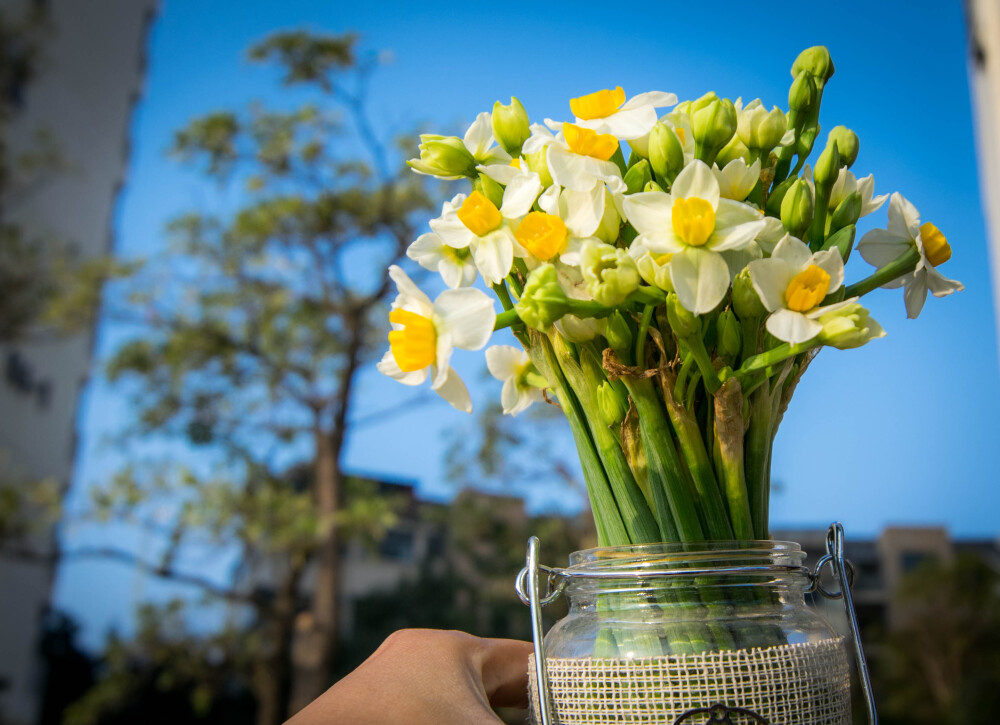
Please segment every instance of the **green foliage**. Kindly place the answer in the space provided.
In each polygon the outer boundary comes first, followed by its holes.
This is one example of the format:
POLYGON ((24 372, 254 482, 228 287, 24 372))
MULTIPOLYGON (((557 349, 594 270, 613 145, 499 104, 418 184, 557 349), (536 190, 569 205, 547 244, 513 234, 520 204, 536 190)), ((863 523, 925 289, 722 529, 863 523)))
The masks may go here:
POLYGON ((889 725, 901 724, 956 725, 977 722, 989 722, 1000 707, 1000 574, 981 557, 968 554, 959 556, 952 566, 930 561, 907 576, 899 593, 899 605, 904 621, 901 627, 889 633, 879 647, 876 672, 879 676, 880 713, 889 725))
POLYGON ((304 31, 276 32, 265 40, 251 47, 248 56, 253 61, 274 61, 284 70, 283 83, 287 85, 302 83, 317 83, 325 89, 330 86, 330 76, 333 72, 351 68, 355 63, 355 48, 358 38, 353 33, 336 36, 317 36, 304 31))

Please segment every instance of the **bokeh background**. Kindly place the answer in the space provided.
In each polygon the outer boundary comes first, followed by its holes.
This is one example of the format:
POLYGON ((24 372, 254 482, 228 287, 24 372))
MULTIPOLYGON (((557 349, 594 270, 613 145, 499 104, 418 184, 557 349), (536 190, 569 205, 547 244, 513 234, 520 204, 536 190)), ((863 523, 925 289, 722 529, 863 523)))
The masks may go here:
MULTIPOLYGON (((503 422, 497 415, 498 387, 475 352, 454 361, 476 400, 472 418, 425 391, 402 388, 373 370, 386 338, 384 267, 455 191, 403 170, 419 132, 462 133, 478 113, 516 94, 534 119, 567 117, 569 98, 607 87, 675 92, 684 100, 707 92, 786 106, 790 63, 805 46, 828 45, 837 68, 824 96, 822 125, 846 124, 862 138, 857 174, 875 173, 876 193, 902 192, 947 235, 955 254, 942 272, 965 283, 965 292, 928 302, 918 321, 907 320, 900 292, 884 290, 868 299, 889 336, 856 351, 824 351, 807 374, 783 423, 774 458, 773 533, 818 548, 828 522, 844 521, 859 570, 859 600, 886 722, 974 722, 996 706, 1000 671, 1000 498, 995 460, 1000 402, 996 314, 980 171, 1000 161, 978 137, 970 81, 1000 48, 972 3, 703 4, 492 4, 106 0, 14 0, 0 7, 0 353, 0 723, 277 722, 357 664, 393 629, 408 626, 457 627, 485 636, 528 636, 527 617, 511 586, 528 535, 542 536, 544 557, 555 562, 592 541, 569 433, 550 410, 503 422), (311 483, 328 466, 344 491, 335 516, 317 518, 311 483), (920 663, 936 655, 952 657, 944 672, 920 663), (400 201, 388 211, 378 201, 388 188, 400 201)), ((860 278, 866 265, 854 255, 847 275, 860 278)), ((886 225, 883 208, 859 230, 886 225)))

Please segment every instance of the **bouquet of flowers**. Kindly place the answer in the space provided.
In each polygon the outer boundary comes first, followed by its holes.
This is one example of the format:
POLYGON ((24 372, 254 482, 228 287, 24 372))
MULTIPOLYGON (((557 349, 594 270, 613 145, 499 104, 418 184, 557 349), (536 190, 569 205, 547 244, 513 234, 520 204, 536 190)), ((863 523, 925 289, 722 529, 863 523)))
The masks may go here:
POLYGON ((408 386, 422 384, 430 375, 432 388, 459 410, 471 411, 470 395, 449 362, 454 348, 480 350, 496 330, 509 327, 521 347, 499 345, 485 351, 488 368, 501 381, 504 412, 515 416, 536 401, 557 402, 569 422, 578 451, 601 545, 767 539, 771 448, 779 423, 802 374, 822 347, 855 348, 885 334, 860 301, 877 287, 902 288, 908 317, 917 317, 929 291, 939 298, 963 287, 938 271, 952 254, 945 235, 898 192, 889 199, 888 228, 869 231, 855 244, 857 221, 882 207, 888 197, 875 195, 872 174, 859 179, 852 170, 860 152, 858 135, 842 125, 832 128, 813 166, 807 162, 820 134, 819 111, 834 66, 825 47, 805 49, 792 64, 788 110, 707 95, 679 103, 673 93, 653 91, 629 98, 620 86, 569 100, 572 120, 532 123, 518 99, 480 114, 463 137, 421 135, 420 157, 408 163, 418 173, 471 182, 471 189, 452 198, 406 253, 423 268, 439 273, 447 288, 433 302, 395 265, 388 272, 399 290, 390 314, 389 348, 378 369, 408 386), (856 250, 875 270, 853 284, 845 281, 845 264, 856 250), (480 279, 504 309, 497 314, 494 299, 473 285, 480 279))

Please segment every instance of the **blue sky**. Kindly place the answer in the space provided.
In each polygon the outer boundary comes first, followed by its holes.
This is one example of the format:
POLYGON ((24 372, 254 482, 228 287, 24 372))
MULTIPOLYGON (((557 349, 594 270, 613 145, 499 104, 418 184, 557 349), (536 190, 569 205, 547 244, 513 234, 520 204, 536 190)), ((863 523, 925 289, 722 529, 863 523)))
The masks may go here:
MULTIPOLYGON (((224 208, 235 202, 171 163, 163 155, 173 131, 198 114, 268 97, 276 87, 272 71, 243 62, 247 45, 278 28, 361 32, 363 48, 393 54, 372 80, 372 106, 387 134, 421 123, 446 130, 467 123, 496 100, 518 95, 534 119, 566 117, 569 97, 621 84, 630 95, 647 90, 672 91, 683 99, 711 91, 785 106, 791 62, 802 48, 820 43, 829 46, 837 69, 824 97, 822 124, 851 126, 862 139, 857 174, 875 173, 877 194, 900 190, 949 237, 955 256, 941 271, 964 282, 967 291, 942 300, 930 299, 918 321, 906 321, 901 292, 881 291, 866 299, 889 336, 855 352, 826 351, 816 360, 796 394, 777 440, 773 470, 782 487, 772 502, 773 526, 822 526, 839 518, 853 535, 873 535, 888 524, 943 524, 960 536, 995 536, 1000 528, 994 451, 1000 382, 984 227, 977 181, 961 3, 899 2, 778 3, 599 4, 363 3, 166 0, 151 35, 145 93, 134 118, 127 184, 115 216, 118 250, 125 255, 145 255, 162 248, 164 223, 182 210, 224 208)), ((442 400, 363 429, 350 438, 346 463, 356 470, 417 480, 424 496, 446 498, 453 490, 443 478, 443 433, 468 423, 442 400), (383 455, 388 441, 393 441, 393 456, 383 455)), ((84 563, 65 565, 57 583, 56 602, 85 618, 88 643, 96 643, 110 625, 125 626, 137 599, 166 597, 176 591, 115 564, 84 563)), ((127 404, 113 392, 95 382, 80 414, 82 443, 75 494, 110 474, 118 462, 102 437, 128 420, 127 404)), ((411 393, 371 372, 363 375, 360 411, 380 410, 411 393)), ((534 510, 571 507, 562 491, 515 482, 534 510)), ((456 364, 467 380, 479 379, 481 353, 467 353, 456 364)), ((104 329, 97 352, 107 355, 116 335, 104 329)), ((867 273, 863 260, 851 259, 849 281, 867 273)), ((863 220, 862 230, 885 223, 885 209, 863 220)), ((481 384, 478 396, 499 396, 499 385, 481 384)), ((70 530, 70 539, 93 541, 97 533, 70 530)), ((224 569, 206 553, 205 566, 224 569)))

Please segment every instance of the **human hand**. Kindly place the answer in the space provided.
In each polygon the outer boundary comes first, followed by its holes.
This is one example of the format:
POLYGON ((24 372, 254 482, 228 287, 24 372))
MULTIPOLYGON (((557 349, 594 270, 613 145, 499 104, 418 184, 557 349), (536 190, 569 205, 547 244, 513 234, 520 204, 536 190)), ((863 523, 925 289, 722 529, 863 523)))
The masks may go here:
POLYGON ((361 665, 288 721, 287 725, 497 725, 501 723, 490 707, 527 707, 527 666, 532 647, 531 643, 513 640, 479 638, 462 632, 425 629, 408 629, 395 632, 361 665))

